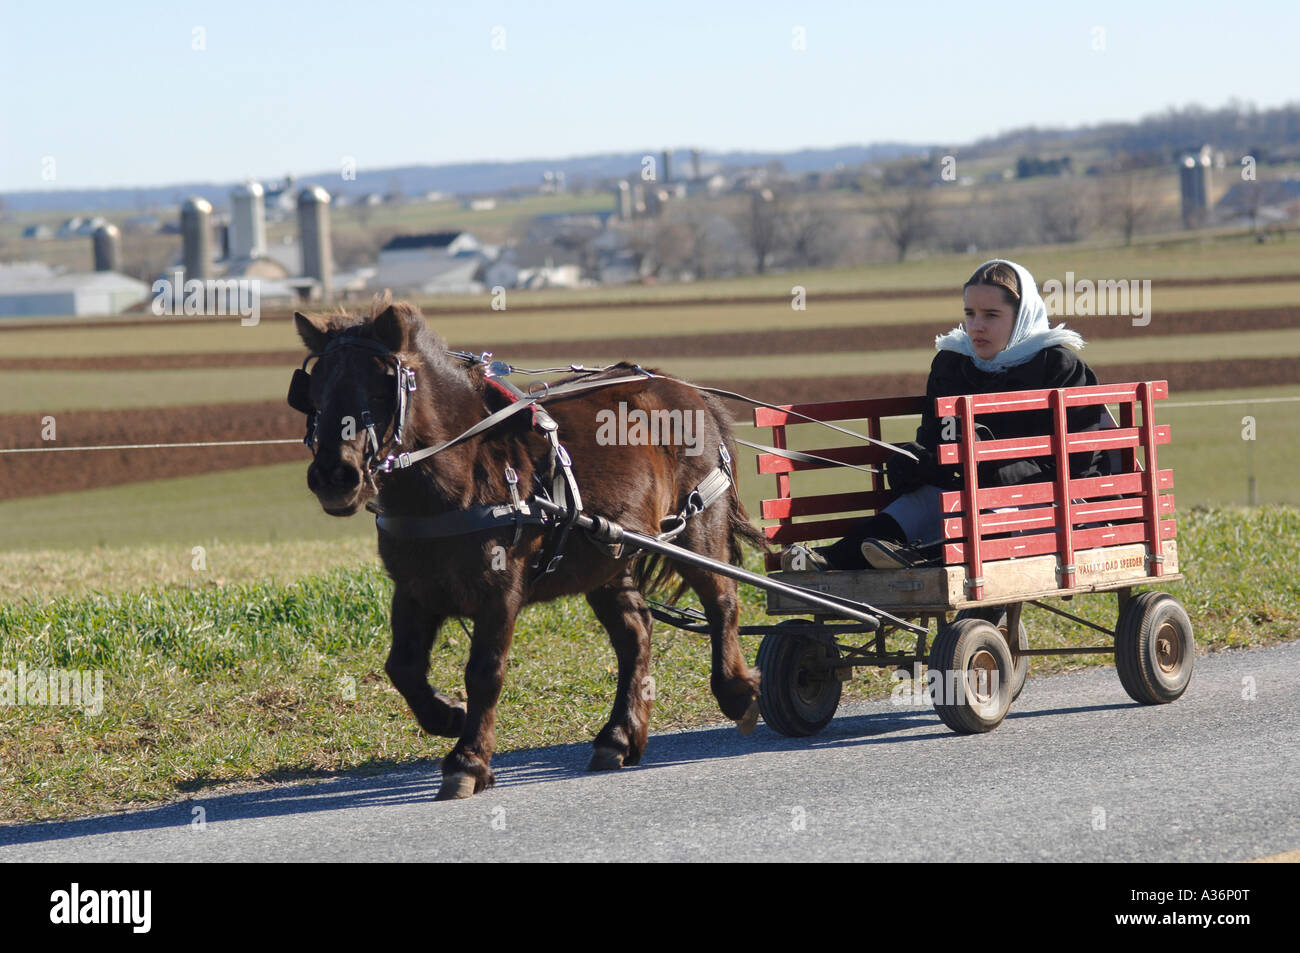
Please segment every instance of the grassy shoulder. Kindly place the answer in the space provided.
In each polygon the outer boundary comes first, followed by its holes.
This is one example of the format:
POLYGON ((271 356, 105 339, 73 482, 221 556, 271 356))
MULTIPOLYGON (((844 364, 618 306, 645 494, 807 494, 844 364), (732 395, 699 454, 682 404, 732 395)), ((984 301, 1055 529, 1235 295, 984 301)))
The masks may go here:
MULTIPOLYGON (((376 771, 415 761, 435 762, 452 742, 423 735, 382 671, 389 638, 387 612, 391 586, 380 567, 357 551, 351 568, 323 568, 322 554, 285 549, 263 553, 221 585, 160 583, 128 591, 77 591, 0 603, 0 670, 101 672, 103 689, 99 706, 88 689, 79 706, 7 705, 0 708, 0 822, 70 817, 197 796, 221 785, 376 771), (277 570, 252 579, 265 558, 276 557, 277 570)), ((1300 508, 1267 507, 1255 510, 1196 509, 1181 515, 1179 540, 1186 581, 1169 585, 1193 618, 1199 652, 1265 645, 1300 634, 1300 582, 1279 567, 1295 567, 1300 556, 1300 508)), ((615 686, 615 660, 606 638, 581 598, 529 608, 518 625, 498 720, 498 751, 591 740, 607 718, 615 686)), ((652 671, 657 684, 653 729, 684 727, 721 720, 708 686, 708 638, 657 626, 652 671)), ((461 692, 469 639, 458 625, 446 626, 432 655, 431 682, 451 694, 461 692)), ((1097 644, 1098 635, 1033 607, 1025 612, 1032 644, 1039 647, 1097 644)), ((880 697, 893 685, 889 671, 860 670, 845 687, 848 699, 880 697)), ((1070 610, 1107 627, 1114 623, 1114 595, 1074 599, 1070 610)), ((1107 662, 1105 657, 1036 658, 1030 677, 1107 662)), ((762 591, 742 586, 743 622, 766 622, 762 591)), ((746 657, 756 657, 758 637, 743 639, 746 657)))

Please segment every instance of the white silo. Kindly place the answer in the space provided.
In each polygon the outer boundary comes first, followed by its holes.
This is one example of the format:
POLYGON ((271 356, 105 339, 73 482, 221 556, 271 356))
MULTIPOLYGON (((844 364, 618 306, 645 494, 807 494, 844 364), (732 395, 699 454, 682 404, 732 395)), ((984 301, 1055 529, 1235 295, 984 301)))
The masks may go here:
POLYGON ((201 197, 193 197, 184 202, 181 209, 182 255, 186 281, 196 279, 205 281, 210 278, 212 257, 211 240, 212 235, 211 222, 212 205, 201 197))
POLYGON ((304 274, 319 281, 323 297, 330 297, 332 290, 332 260, 329 221, 329 208, 331 199, 327 191, 318 186, 308 186, 299 193, 297 207, 304 274))
POLYGON ((258 182, 251 181, 234 187, 231 192, 232 216, 230 238, 230 258, 235 259, 250 259, 264 256, 266 252, 266 231, 263 187, 258 182))
POLYGON ((120 236, 119 230, 113 224, 105 224, 98 227, 93 234, 93 246, 94 270, 98 272, 115 272, 120 270, 121 255, 120 236))

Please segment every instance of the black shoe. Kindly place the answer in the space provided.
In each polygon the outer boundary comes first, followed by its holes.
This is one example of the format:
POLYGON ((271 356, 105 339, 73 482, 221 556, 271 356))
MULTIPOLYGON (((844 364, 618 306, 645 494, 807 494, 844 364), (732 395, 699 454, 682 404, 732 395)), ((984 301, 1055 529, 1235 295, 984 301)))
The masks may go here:
POLYGON ((868 565, 877 570, 892 570, 914 568, 935 564, 936 560, 917 547, 907 544, 884 539, 868 538, 861 543, 861 552, 868 565))

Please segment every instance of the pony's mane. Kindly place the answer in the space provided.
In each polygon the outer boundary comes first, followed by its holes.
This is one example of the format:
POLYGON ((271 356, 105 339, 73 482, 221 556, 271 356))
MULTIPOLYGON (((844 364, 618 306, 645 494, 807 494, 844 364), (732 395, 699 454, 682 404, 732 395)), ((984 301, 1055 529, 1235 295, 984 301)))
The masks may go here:
POLYGON ((322 316, 323 331, 330 336, 351 329, 365 337, 373 337, 372 329, 374 320, 391 306, 406 328, 411 347, 418 356, 418 361, 408 361, 412 366, 422 366, 432 371, 453 372, 461 369, 447 354, 447 343, 441 335, 429 327, 417 307, 408 302, 402 301, 393 302, 389 291, 374 296, 369 315, 350 313, 341 307, 338 311, 322 316))

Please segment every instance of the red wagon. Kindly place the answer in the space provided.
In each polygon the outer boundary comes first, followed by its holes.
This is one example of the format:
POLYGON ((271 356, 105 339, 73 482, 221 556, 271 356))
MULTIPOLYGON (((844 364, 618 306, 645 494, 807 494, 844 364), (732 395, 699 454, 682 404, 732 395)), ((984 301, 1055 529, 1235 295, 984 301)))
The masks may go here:
MULTIPOLYGON (((942 721, 960 733, 989 731, 1000 723, 1023 686, 1030 656, 1113 652, 1120 680, 1131 697, 1145 705, 1172 702, 1186 690, 1193 668, 1193 632, 1187 613, 1174 597, 1159 591, 1131 592, 1136 585, 1180 581, 1171 470, 1159 468, 1157 448, 1171 440, 1169 427, 1155 423, 1154 404, 1168 396, 1167 381, 1148 382, 938 398, 935 414, 960 421, 960 440, 938 446, 939 462, 962 465, 963 487, 942 494, 943 526, 942 565, 893 571, 779 572, 779 555, 767 555, 770 577, 920 622, 913 651, 887 650, 888 633, 910 631, 885 619, 866 645, 847 644, 851 636, 868 630, 810 610, 786 592, 768 588, 769 615, 805 615, 768 627, 745 627, 765 632, 757 660, 763 672, 762 714, 769 726, 788 736, 805 736, 821 730, 833 716, 853 666, 907 668, 918 678, 928 664, 927 690, 942 721), (1108 644, 1074 648, 1032 648, 1020 614, 1027 602, 1109 635, 1108 644), (1054 481, 996 488, 978 487, 977 464, 988 459, 1054 457, 1054 481), (1031 409, 1051 412, 1052 432, 1013 440, 977 440, 975 417, 1031 409), (1119 595, 1115 630, 1105 629, 1044 601, 1112 591, 1119 595), (1066 411, 1074 406, 1119 404, 1119 421, 1109 429, 1079 433, 1068 431, 1066 411), (1110 454, 1111 476, 1072 480, 1067 455, 1096 449, 1110 454), (930 626, 937 632, 926 652, 930 626)), ((878 472, 867 490, 796 496, 791 487, 798 474, 834 465, 762 452, 757 459, 758 472, 776 475, 776 497, 761 502, 766 537, 776 546, 841 537, 862 517, 887 504, 891 497, 878 472)), ((755 425, 771 428, 773 449, 793 450, 851 464, 881 465, 891 451, 872 444, 829 448, 793 447, 788 429, 810 418, 822 421, 866 421, 867 435, 879 440, 886 418, 921 413, 926 397, 903 397, 804 404, 755 411, 755 425)))

